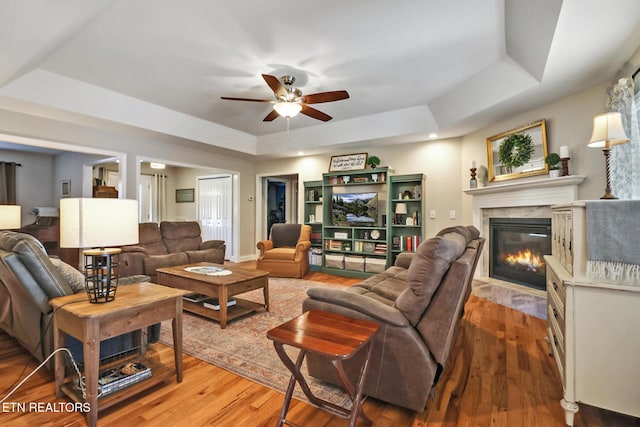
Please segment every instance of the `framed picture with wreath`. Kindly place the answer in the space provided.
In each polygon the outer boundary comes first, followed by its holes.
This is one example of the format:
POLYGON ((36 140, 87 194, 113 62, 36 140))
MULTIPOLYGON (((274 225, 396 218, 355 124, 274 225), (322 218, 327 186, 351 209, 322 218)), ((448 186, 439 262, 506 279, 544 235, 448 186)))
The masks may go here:
POLYGON ((547 149, 546 126, 545 119, 537 121, 490 137, 486 139, 488 162, 488 177, 490 181, 501 181, 549 173, 545 160, 547 149))

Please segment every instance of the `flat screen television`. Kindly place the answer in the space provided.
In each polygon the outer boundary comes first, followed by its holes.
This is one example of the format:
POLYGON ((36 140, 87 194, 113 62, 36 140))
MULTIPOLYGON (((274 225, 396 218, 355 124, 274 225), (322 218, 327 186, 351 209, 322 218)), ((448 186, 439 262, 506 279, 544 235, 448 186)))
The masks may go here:
POLYGON ((353 225, 376 226, 378 219, 378 193, 374 192, 356 193, 334 194, 332 197, 332 223, 337 226, 348 225, 353 225))

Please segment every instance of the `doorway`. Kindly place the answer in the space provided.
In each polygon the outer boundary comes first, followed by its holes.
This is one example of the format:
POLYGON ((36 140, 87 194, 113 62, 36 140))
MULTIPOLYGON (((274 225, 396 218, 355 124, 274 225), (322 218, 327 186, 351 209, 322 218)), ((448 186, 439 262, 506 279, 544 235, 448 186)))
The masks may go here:
POLYGON ((198 178, 197 184, 198 204, 198 220, 201 226, 203 240, 222 240, 226 242, 226 248, 225 259, 230 259, 234 249, 233 228, 233 184, 232 175, 226 174, 214 176, 198 178))
POLYGON ((297 223, 298 213, 298 207, 297 203, 298 193, 298 174, 290 174, 292 175, 270 176, 262 178, 262 197, 263 195, 261 220, 263 233, 259 240, 269 238, 271 226, 275 223, 297 223))

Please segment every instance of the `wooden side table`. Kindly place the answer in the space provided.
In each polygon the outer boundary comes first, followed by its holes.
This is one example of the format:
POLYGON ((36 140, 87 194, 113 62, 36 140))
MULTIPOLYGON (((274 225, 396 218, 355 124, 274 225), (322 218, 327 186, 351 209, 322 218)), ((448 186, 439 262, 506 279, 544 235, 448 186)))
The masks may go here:
POLYGON ((367 418, 362 409, 362 391, 371 352, 371 340, 380 327, 377 323, 352 318, 332 313, 311 310, 267 332, 267 337, 273 341, 276 352, 282 361, 292 374, 286 393, 279 420, 277 426, 281 427, 284 423, 290 424, 286 417, 296 382, 299 383, 304 393, 311 403, 325 410, 350 419, 350 426, 355 426, 359 414, 366 425, 372 425, 371 419, 367 418), (345 389, 354 404, 350 411, 314 396, 300 370, 303 360, 308 352, 324 356, 331 360, 345 389), (367 355, 357 382, 355 386, 350 382, 343 368, 343 361, 352 358, 358 351, 366 349, 367 355), (300 349, 296 362, 292 361, 284 350, 284 345, 292 346, 300 349))
MULTIPOLYGON (((90 407, 87 417, 88 427, 94 427, 97 423, 97 412, 113 405, 136 393, 163 381, 175 373, 178 382, 182 382, 182 297, 186 291, 149 283, 141 283, 118 287, 115 300, 100 304, 90 303, 86 293, 71 295, 52 299, 50 303, 54 309, 54 344, 57 349, 65 346, 65 333, 83 341, 84 367, 86 401, 90 407), (98 379, 100 367, 99 355, 100 341, 129 332, 138 330, 167 319, 172 319, 175 369, 165 366, 152 366, 152 376, 147 379, 98 400, 98 379)), ((56 397, 60 399, 64 393, 75 401, 81 401, 82 397, 72 383, 65 383, 64 353, 58 352, 55 356, 55 373, 56 397)))

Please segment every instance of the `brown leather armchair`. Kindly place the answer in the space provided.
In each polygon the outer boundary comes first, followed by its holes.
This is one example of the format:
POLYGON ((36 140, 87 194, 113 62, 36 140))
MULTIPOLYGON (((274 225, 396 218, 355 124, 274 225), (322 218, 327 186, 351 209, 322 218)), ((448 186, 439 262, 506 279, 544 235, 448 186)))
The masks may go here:
POLYGON ((293 224, 283 224, 277 223, 272 226, 270 236, 270 240, 265 240, 257 242, 257 247, 260 251, 259 257, 257 261, 257 269, 267 271, 274 277, 279 277, 302 278, 309 270, 308 252, 311 246, 310 239, 311 227, 307 225, 293 224))

